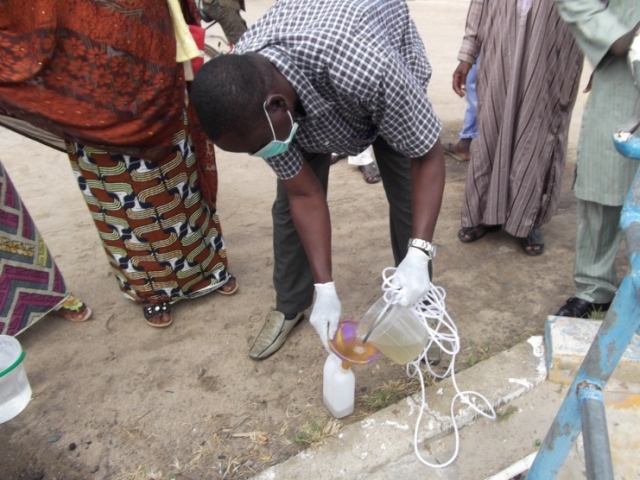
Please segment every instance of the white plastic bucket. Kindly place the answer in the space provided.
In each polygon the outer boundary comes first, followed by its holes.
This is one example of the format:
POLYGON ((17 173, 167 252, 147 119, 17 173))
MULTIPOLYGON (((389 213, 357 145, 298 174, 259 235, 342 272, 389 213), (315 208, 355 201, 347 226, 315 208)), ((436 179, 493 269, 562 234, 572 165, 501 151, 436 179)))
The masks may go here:
POLYGON ((32 391, 25 372, 23 362, 26 353, 22 350, 20 343, 14 337, 6 335, 0 335, 0 424, 9 421, 21 412, 29 402, 31 398, 32 391))

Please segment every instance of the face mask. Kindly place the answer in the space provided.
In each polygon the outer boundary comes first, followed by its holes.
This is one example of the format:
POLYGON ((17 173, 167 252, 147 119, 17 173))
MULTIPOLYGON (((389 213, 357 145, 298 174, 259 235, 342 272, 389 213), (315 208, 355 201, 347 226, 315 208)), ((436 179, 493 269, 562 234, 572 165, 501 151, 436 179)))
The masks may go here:
POLYGON ((293 121, 291 114, 287 112, 290 118, 292 125, 291 132, 286 140, 277 140, 274 129, 266 108, 266 103, 265 101, 263 108, 267 117, 274 139, 258 151, 249 155, 265 158, 268 158, 285 152, 288 148, 298 128, 298 124, 293 121))

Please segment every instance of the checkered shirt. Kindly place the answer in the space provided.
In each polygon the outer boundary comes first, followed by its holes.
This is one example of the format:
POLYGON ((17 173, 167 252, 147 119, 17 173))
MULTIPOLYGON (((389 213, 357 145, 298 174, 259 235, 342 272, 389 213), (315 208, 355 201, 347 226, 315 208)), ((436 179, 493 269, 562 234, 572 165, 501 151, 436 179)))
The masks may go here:
POLYGON ((280 179, 288 179, 299 173, 303 163, 301 152, 326 153, 335 152, 355 155, 366 149, 379 135, 397 151, 411 158, 421 156, 428 152, 438 139, 442 124, 434 113, 425 91, 432 72, 422 43, 404 0, 278 0, 276 4, 246 32, 234 49, 235 54, 257 52, 269 59, 291 84, 298 96, 303 112, 294 115, 299 128, 288 150, 280 155, 265 159, 280 179))

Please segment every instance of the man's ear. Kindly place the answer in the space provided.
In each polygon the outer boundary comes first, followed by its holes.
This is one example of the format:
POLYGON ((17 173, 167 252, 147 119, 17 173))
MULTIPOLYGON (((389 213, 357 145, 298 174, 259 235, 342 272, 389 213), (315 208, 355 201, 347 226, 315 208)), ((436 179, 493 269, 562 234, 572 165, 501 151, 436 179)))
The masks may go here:
POLYGON ((285 97, 280 94, 273 94, 268 96, 265 103, 267 111, 271 113, 275 113, 279 111, 283 113, 288 111, 287 103, 285 97))

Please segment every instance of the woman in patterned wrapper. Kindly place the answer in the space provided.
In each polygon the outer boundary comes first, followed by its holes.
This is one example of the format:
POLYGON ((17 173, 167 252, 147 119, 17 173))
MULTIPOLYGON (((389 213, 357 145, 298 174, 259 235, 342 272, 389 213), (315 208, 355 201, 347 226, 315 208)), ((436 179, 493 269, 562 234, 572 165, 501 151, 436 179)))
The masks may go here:
POLYGON ((67 289, 63 278, 55 262, 2 164, 0 162, 0 334, 14 336, 19 334, 49 313, 55 311, 65 319, 75 322, 82 322, 88 320, 93 312, 67 289))
MULTIPOLYGON (((203 133, 189 103, 188 84, 182 64, 176 63, 176 38, 168 4, 161 1, 151 9, 145 0, 132 0, 125 3, 114 0, 41 0, 32 7, 16 0, 0 1, 0 112, 64 139, 73 170, 95 223, 115 276, 125 296, 141 304, 147 323, 155 328, 171 325, 170 305, 181 299, 192 298, 214 291, 229 295, 237 291, 237 283, 227 270, 227 255, 216 209, 217 177, 214 148, 203 133)), ((199 19, 194 2, 179 0, 186 22, 198 26, 199 19)))

